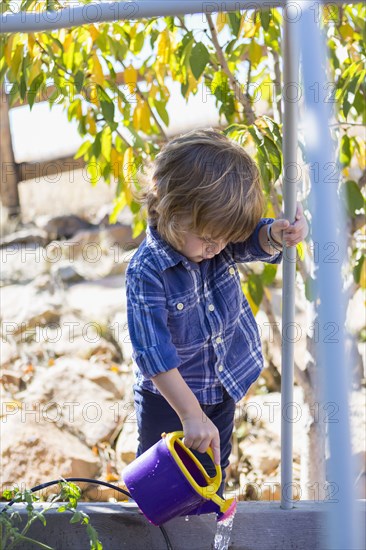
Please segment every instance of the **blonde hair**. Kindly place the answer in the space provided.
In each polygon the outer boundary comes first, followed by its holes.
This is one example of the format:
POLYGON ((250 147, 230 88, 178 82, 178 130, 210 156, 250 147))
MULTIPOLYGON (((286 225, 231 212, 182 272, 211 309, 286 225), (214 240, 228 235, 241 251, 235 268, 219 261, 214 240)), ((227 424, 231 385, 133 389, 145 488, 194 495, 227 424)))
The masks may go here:
POLYGON ((251 158, 240 145, 230 140, 223 134, 210 128, 194 130, 174 138, 165 145, 154 160, 151 180, 140 194, 140 199, 147 209, 148 223, 156 228, 161 236, 174 247, 182 246, 184 239, 184 231, 192 231, 201 236, 208 236, 213 239, 222 239, 228 242, 244 241, 252 234, 264 210, 264 200, 258 168, 251 158))

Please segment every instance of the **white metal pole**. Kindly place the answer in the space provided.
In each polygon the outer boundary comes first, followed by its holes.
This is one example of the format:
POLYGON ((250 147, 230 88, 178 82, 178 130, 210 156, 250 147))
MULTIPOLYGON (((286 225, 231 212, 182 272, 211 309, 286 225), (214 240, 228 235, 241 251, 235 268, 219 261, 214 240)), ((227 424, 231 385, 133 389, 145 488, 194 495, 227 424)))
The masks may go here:
MULTIPOLYGON (((227 11, 254 10, 258 8, 270 9, 276 7, 280 7, 286 5, 286 0, 246 0, 242 1, 234 0, 227 0, 223 2, 191 0, 184 0, 180 2, 176 0, 135 0, 137 1, 93 2, 81 6, 67 7, 60 10, 37 12, 15 12, 19 5, 14 2, 9 5, 10 10, 0 16, 0 33, 29 32, 35 32, 75 27, 86 24, 122 20, 134 20, 162 16, 220 12, 227 11)), ((336 4, 345 3, 340 0, 325 0, 325 3, 336 4)), ((312 4, 316 6, 318 3, 311 0, 312 4)), ((291 4, 298 5, 295 1, 291 4)))
MULTIPOLYGON (((293 396, 294 360, 295 326, 295 287, 296 265, 296 247, 284 247, 283 265, 282 316, 282 349, 281 372, 281 508, 288 509, 293 508, 293 488, 292 479, 293 457, 293 414, 294 410, 293 396)), ((298 81, 299 67, 297 35, 297 9, 291 1, 287 8, 288 17, 284 17, 283 36, 283 86, 282 90, 283 102, 283 185, 284 215, 291 223, 295 220, 296 208, 296 198, 298 174, 297 159, 297 136, 299 89, 298 81)))
POLYGON ((324 38, 312 12, 305 7, 299 29, 302 58, 303 84, 305 107, 305 118, 306 160, 310 167, 312 211, 312 227, 313 239, 321 253, 316 273, 316 286, 319 302, 317 307, 320 332, 319 342, 317 348, 317 365, 320 377, 320 384, 323 400, 323 407, 330 403, 338 411, 336 417, 327 423, 330 456, 327 479, 330 484, 329 505, 329 545, 326 549, 339 550, 353 550, 362 546, 359 535, 359 520, 356 516, 352 467, 350 427, 349 422, 348 393, 350 385, 349 365, 346 357, 344 341, 345 317, 345 303, 342 288, 342 263, 346 254, 345 229, 344 215, 338 194, 339 178, 339 169, 329 128, 331 117, 331 103, 322 96, 318 98, 314 93, 314 84, 322 91, 327 89, 327 55, 324 38), (329 246, 334 253, 329 256, 329 246))

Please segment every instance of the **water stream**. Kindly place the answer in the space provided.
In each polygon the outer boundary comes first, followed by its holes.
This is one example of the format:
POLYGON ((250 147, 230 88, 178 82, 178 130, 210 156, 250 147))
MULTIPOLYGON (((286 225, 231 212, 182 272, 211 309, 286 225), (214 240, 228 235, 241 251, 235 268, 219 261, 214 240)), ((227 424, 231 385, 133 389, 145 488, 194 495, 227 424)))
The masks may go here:
POLYGON ((215 537, 214 542, 214 550, 228 550, 228 548, 230 541, 235 514, 235 511, 223 520, 217 522, 217 528, 215 537))

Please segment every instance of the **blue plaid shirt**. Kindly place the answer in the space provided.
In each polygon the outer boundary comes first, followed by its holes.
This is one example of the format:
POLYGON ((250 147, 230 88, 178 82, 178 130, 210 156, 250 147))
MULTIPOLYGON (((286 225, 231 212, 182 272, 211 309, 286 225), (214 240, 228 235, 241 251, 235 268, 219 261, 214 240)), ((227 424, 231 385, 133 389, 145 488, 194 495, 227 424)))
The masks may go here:
POLYGON ((230 243, 218 254, 210 259, 195 264, 170 246, 153 227, 148 227, 146 237, 132 258, 126 272, 127 309, 130 338, 133 348, 133 359, 135 366, 136 383, 155 393, 159 393, 150 378, 176 367, 201 404, 214 404, 223 401, 223 385, 236 402, 240 400, 260 374, 263 364, 260 338, 256 322, 242 290, 236 262, 265 261, 269 263, 279 263, 283 257, 281 253, 272 256, 263 251, 259 243, 258 233, 263 224, 272 223, 272 218, 262 218, 249 239, 241 243, 230 243))

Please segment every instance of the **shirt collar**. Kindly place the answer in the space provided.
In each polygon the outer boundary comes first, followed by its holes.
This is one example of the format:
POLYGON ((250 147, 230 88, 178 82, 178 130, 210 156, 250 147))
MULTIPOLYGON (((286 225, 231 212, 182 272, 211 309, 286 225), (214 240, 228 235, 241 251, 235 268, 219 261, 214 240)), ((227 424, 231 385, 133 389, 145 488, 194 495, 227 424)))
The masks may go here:
POLYGON ((146 241, 147 245, 153 252, 162 271, 174 266, 181 262, 182 262, 187 269, 192 269, 192 263, 188 259, 173 248, 168 242, 163 239, 155 228, 149 225, 146 230, 146 241))

